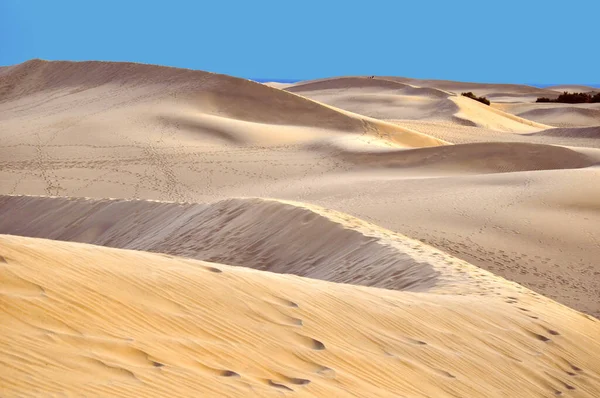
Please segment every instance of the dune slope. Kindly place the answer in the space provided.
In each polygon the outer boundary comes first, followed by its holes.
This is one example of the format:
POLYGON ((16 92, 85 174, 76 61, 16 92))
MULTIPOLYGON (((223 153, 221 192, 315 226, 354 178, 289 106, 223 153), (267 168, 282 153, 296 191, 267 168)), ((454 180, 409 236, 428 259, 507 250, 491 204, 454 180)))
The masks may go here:
MULTIPOLYGON (((312 139, 316 136, 345 133, 378 135, 380 130, 388 134, 419 135, 398 126, 333 108, 293 94, 244 79, 200 71, 141 64, 110 62, 77 62, 32 60, 25 63, 9 67, 0 77, 0 119, 6 132, 5 140, 18 144, 22 142, 22 137, 35 135, 40 142, 57 144, 86 142, 78 132, 82 130, 90 132, 103 131, 103 135, 116 135, 134 145, 156 140, 169 140, 172 135, 163 133, 176 125, 191 140, 200 140, 213 144, 253 142, 270 143, 287 143, 312 139), (139 130, 145 131, 145 136, 140 136, 139 130)), ((418 146, 436 145, 436 140, 426 138, 418 146)))
POLYGON ((449 264, 463 264, 460 260, 425 246, 421 243, 345 214, 316 206, 278 200, 252 199, 229 199, 210 204, 181 204, 169 202, 2 196, 0 202, 0 233, 95 244, 105 246, 157 252, 281 273, 285 273, 337 282, 409 291, 435 290, 444 284, 461 279, 467 280, 471 276, 459 270, 449 271, 449 264))
POLYGON ((302 82, 286 88, 286 91, 293 92, 339 108, 385 120, 395 119, 447 121, 463 125, 476 126, 504 132, 530 132, 549 127, 544 124, 533 122, 485 105, 456 93, 433 87, 421 87, 384 78, 341 77, 314 81, 302 82))
MULTIPOLYGON (((476 295, 465 295, 398 292, 313 280, 166 256, 77 244, 2 235, 0 239, 1 300, 3 309, 0 316, 0 361, 10 364, 0 375, 3 395, 30 394, 58 394, 126 396, 274 396, 287 395, 304 396, 435 397, 553 396, 594 397, 600 393, 600 345, 597 339, 600 323, 513 284, 498 280, 493 290, 482 290, 476 295)), ((474 284, 496 278, 486 273, 478 277, 474 284)))

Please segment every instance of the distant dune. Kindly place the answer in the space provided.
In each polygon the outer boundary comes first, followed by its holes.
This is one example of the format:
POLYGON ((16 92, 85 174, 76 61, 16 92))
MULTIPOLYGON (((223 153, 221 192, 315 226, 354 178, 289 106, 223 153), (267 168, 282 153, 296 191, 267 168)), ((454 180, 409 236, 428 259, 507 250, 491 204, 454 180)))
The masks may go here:
POLYGON ((501 104, 495 105, 500 109, 512 113, 521 117, 542 122, 555 127, 577 127, 600 126, 600 104, 569 104, 547 103, 531 103, 529 104, 501 104))
POLYGON ((559 85, 549 86, 545 87, 545 89, 560 92, 568 91, 571 92, 600 92, 600 88, 591 86, 579 85, 572 85, 566 84, 568 85, 559 85))
POLYGON ((487 128, 500 131, 515 132, 529 132, 547 128, 548 126, 517 117, 479 103, 451 92, 429 87, 420 87, 395 81, 378 78, 352 77, 320 80, 312 82, 301 82, 285 89, 287 91, 297 93, 327 104, 343 109, 385 120, 396 119, 450 121, 460 124, 487 128))
POLYGON ((433 87, 457 93, 470 91, 479 96, 484 96, 495 102, 501 101, 504 102, 527 102, 543 96, 556 95, 554 91, 535 87, 527 85, 515 84, 481 83, 426 79, 418 79, 398 77, 380 77, 382 78, 425 87, 433 87))

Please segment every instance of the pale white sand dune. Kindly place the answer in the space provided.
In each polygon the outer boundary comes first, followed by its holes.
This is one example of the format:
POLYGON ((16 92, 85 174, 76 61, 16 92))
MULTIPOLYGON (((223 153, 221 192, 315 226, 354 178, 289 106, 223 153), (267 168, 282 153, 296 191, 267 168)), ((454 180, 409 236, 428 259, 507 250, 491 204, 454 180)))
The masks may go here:
POLYGON ((101 62, 51 62, 36 60, 0 69, 0 234, 0 270, 0 383, 2 396, 244 396, 537 397, 597 397, 600 393, 599 330, 600 304, 600 133, 596 107, 533 103, 537 97, 557 92, 528 86, 468 83, 386 77, 351 77, 324 79, 279 87, 206 72, 137 64, 101 62), (489 97, 492 107, 459 95, 465 90, 489 97))
POLYGON ((425 79, 418 79, 399 77, 381 77, 381 78, 417 85, 423 87, 432 87, 449 91, 459 94, 463 92, 472 92, 479 96, 484 96, 495 102, 529 102, 534 101, 539 97, 548 97, 557 96, 556 91, 545 88, 539 88, 532 86, 520 84, 477 83, 473 82, 463 82, 443 80, 425 79))
POLYGON ((399 119, 422 120, 451 121, 462 125, 477 126, 499 131, 516 132, 528 132, 548 128, 548 126, 518 117, 501 111, 455 93, 431 87, 420 87, 395 81, 377 78, 353 77, 347 77, 299 83, 284 90, 297 93, 327 104, 343 109, 381 119, 399 119))

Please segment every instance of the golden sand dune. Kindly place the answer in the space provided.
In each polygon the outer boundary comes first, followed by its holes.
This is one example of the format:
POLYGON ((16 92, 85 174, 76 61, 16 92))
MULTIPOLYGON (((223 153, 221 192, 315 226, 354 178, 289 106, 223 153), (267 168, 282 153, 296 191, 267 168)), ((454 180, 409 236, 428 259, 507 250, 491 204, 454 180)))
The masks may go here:
POLYGON ((547 128, 548 126, 518 117, 487 106, 457 94, 431 87, 420 87, 395 81, 376 78, 349 77, 320 80, 311 82, 301 82, 285 89, 336 107, 380 119, 398 119, 451 121, 459 124, 482 127, 494 130, 512 132, 529 132, 547 128))
POLYGON ((462 396, 466 397, 543 396, 597 397, 600 392, 600 322, 518 286, 465 266, 461 272, 472 275, 471 281, 459 281, 473 293, 459 295, 440 287, 437 292, 402 292, 326 282, 162 255, 3 235, 0 239, 1 299, 3 310, 0 315, 0 360, 11 365, 0 373, 3 395, 66 393, 78 396, 350 396, 391 397, 462 396))

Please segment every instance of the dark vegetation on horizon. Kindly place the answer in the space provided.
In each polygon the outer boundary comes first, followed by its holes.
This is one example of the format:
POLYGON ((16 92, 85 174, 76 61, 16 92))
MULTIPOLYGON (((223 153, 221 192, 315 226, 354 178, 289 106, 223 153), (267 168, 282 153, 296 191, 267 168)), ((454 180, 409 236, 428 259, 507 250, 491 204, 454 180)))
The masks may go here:
POLYGON ((490 105, 490 101, 485 97, 478 97, 474 94, 471 92, 462 92, 461 95, 472 99, 480 102, 489 106, 490 105))
POLYGON ((566 91, 561 94, 555 99, 551 99, 546 97, 537 98, 536 102, 541 103, 547 103, 551 102, 558 103, 567 103, 571 104, 584 103, 600 103, 600 92, 595 94, 585 93, 570 93, 566 91))

